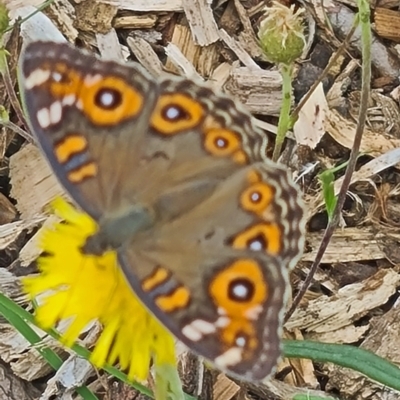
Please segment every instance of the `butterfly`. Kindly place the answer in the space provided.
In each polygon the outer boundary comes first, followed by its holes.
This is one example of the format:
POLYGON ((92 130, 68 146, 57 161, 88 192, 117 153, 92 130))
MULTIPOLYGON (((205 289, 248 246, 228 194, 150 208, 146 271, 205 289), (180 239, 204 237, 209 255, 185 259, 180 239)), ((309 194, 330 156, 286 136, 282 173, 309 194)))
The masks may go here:
POLYGON ((273 372, 281 353, 282 320, 289 289, 288 275, 302 255, 305 228, 304 209, 300 193, 286 168, 269 160, 266 155, 267 137, 254 124, 250 115, 241 104, 203 84, 185 78, 167 75, 155 79, 138 63, 125 64, 102 59, 67 44, 48 42, 35 42, 27 45, 21 58, 22 85, 21 89, 31 129, 59 181, 76 204, 97 222, 98 230, 81 249, 85 253, 98 255, 111 248, 117 252, 119 264, 131 288, 155 317, 192 351, 211 361, 216 367, 241 379, 261 380, 273 372))

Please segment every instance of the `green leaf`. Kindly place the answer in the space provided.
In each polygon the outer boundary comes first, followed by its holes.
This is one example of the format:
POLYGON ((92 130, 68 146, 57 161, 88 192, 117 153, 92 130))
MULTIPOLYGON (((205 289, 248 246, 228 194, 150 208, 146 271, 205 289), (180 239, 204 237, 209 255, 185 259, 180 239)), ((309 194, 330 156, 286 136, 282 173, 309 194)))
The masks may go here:
POLYGON ((359 372, 373 380, 391 388, 400 391, 400 368, 394 364, 379 356, 369 351, 349 345, 322 343, 311 341, 292 341, 284 340, 284 356, 290 358, 305 358, 320 362, 330 362, 359 372))
POLYGON ((329 220, 332 219, 337 202, 337 197, 334 191, 334 174, 331 170, 327 170, 317 175, 321 183, 325 205, 329 220))

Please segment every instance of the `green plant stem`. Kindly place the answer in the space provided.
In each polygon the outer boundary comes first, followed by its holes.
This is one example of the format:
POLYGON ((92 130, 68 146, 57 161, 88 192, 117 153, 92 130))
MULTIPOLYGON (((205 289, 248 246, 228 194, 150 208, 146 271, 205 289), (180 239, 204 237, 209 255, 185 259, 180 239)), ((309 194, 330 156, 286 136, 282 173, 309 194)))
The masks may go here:
POLYGON ((292 74, 293 66, 281 64, 280 67, 280 71, 282 78, 282 104, 279 119, 276 139, 272 159, 276 162, 280 155, 282 148, 283 143, 287 132, 289 128, 290 120, 290 114, 292 95, 292 74))
POLYGON ((340 219, 340 215, 344 204, 357 161, 366 119, 370 92, 371 70, 371 43, 372 39, 370 21, 370 10, 368 0, 357 0, 359 11, 357 18, 361 27, 362 55, 362 80, 360 104, 358 117, 358 121, 354 138, 354 141, 340 191, 338 195, 337 203, 332 218, 329 222, 316 255, 314 261, 306 278, 285 316, 285 321, 287 321, 296 309, 311 283, 314 275, 320 263, 333 234, 340 219))

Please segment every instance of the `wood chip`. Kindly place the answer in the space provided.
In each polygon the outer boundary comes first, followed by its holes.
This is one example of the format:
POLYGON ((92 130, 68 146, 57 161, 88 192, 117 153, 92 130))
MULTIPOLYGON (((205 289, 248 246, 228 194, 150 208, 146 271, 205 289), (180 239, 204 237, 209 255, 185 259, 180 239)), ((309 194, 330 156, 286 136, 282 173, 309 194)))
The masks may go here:
POLYGON ((241 44, 235 40, 230 36, 228 34, 225 30, 221 29, 219 33, 221 38, 224 42, 235 54, 242 63, 247 67, 253 69, 260 69, 260 68, 257 63, 253 60, 250 54, 248 54, 241 44))
POLYGON ((112 22, 118 11, 118 7, 100 2, 96 0, 87 0, 75 6, 76 16, 74 26, 79 30, 94 33, 107 33, 112 27, 112 22))
POLYGON ((50 398, 59 397, 66 398, 71 397, 75 391, 75 389, 85 384, 85 383, 95 372, 94 367, 86 360, 75 354, 68 357, 52 378, 47 381, 46 388, 41 397, 41 400, 49 400, 50 398))
POLYGON ((195 43, 201 46, 207 46, 219 40, 218 25, 217 27, 211 7, 211 3, 207 0, 183 0, 183 8, 191 30, 195 43))
MULTIPOLYGON (((362 317, 372 310, 385 304, 396 291, 400 281, 400 275, 391 269, 380 269, 377 273, 361 282, 350 284, 341 288, 335 295, 330 296, 323 295, 316 299, 309 301, 305 304, 300 305, 291 318, 285 325, 286 329, 291 330, 296 328, 308 332, 314 332, 315 336, 318 333, 334 332, 347 326, 352 325, 362 317)), ((339 334, 333 342, 340 343, 343 339, 339 334)))
POLYGON ((386 8, 376 7, 374 13, 375 30, 380 37, 398 42, 400 42, 400 11, 394 10, 390 10, 386 8))
POLYGON ((183 0, 134 0, 136 1, 128 0, 98 0, 99 3, 110 4, 116 6, 120 10, 128 10, 144 12, 169 11, 174 11, 176 12, 183 11, 183 0))
POLYGON ((46 14, 51 20, 58 28, 61 33, 71 42, 75 42, 77 38, 79 33, 77 29, 75 28, 74 23, 76 19, 75 10, 71 3, 63 0, 55 0, 46 10, 46 14))
POLYGON ((215 381, 213 388, 213 398, 220 400, 231 400, 240 390, 240 386, 223 374, 219 374, 215 381))
POLYGON ((10 157, 10 176, 12 188, 10 196, 17 200, 17 207, 21 215, 22 219, 30 220, 38 215, 42 214, 45 206, 56 197, 62 195, 66 197, 63 190, 52 173, 46 161, 45 161, 38 148, 29 144, 19 151, 10 157))
POLYGON ((279 115, 282 99, 282 90, 281 92, 282 80, 281 76, 278 71, 270 70, 254 69, 246 67, 241 67, 233 70, 230 78, 225 86, 225 90, 237 98, 253 113, 268 115, 279 115))
POLYGON ((163 72, 163 66, 158 57, 151 46, 147 41, 140 37, 135 36, 127 38, 127 43, 130 49, 135 56, 138 60, 145 68, 149 72, 154 76, 157 77, 163 72))
MULTIPOLYGON (((323 256, 322 263, 330 263, 347 262, 367 260, 377 260, 385 258, 385 254, 380 250, 380 246, 375 239, 376 234, 371 227, 362 229, 350 227, 345 229, 336 230, 323 256)), ((313 249, 302 256, 302 261, 313 261, 315 257, 323 236, 323 232, 319 233, 312 233, 307 236, 307 247, 313 249)))
MULTIPOLYGON (((175 24, 171 39, 170 44, 174 45, 193 66, 196 71, 203 77, 207 77, 211 75, 214 70, 219 63, 220 52, 219 47, 219 43, 215 43, 205 47, 202 47, 195 44, 190 29, 184 22, 175 24)), ((165 69, 170 72, 177 74, 181 74, 182 72, 174 63, 171 59, 167 59, 165 66, 165 69)))
POLYGON ((12 11, 21 8, 29 6, 38 6, 43 3, 43 0, 3 0, 3 2, 9 11, 12 11))
POLYGON ((299 116, 293 128, 293 129, 297 144, 310 146, 311 150, 315 148, 325 133, 326 127, 325 128, 326 115, 329 110, 327 101, 324 93, 322 81, 309 98, 300 111, 299 116))
POLYGON ((116 60, 122 62, 126 61, 123 56, 121 48, 116 31, 112 28, 106 33, 96 33, 96 37, 97 43, 101 56, 105 58, 110 59, 116 60))
POLYGON ((136 15, 120 16, 116 16, 113 22, 113 27, 116 29, 149 29, 154 27, 157 21, 157 18, 155 14, 147 14, 143 15, 136 15))
POLYGON ((20 235, 24 230, 30 231, 39 225, 45 219, 39 216, 38 217, 27 220, 18 221, 6 224, 0 226, 0 250, 5 250, 9 246, 14 243, 20 235))
POLYGON ((202 75, 198 74, 192 63, 185 57, 178 47, 171 43, 166 46, 165 51, 168 57, 169 61, 173 63, 176 67, 180 69, 183 75, 187 77, 192 79, 196 79, 200 81, 203 81, 202 75))
MULTIPOLYGON (((345 118, 335 110, 330 110, 327 115, 327 131, 338 143, 347 148, 351 149, 353 144, 356 126, 356 123, 345 118)), ((376 157, 392 149, 400 147, 400 139, 394 139, 386 135, 372 131, 366 128, 364 131, 360 148, 360 152, 369 154, 376 157)))

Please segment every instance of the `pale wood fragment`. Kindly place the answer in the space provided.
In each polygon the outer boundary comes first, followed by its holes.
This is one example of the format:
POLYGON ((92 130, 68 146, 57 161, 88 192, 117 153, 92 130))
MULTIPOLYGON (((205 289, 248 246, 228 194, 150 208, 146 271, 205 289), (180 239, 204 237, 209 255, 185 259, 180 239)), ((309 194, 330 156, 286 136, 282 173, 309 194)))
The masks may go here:
POLYGON ((256 70, 245 67, 241 67, 233 70, 230 78, 225 86, 226 90, 241 101, 247 107, 250 112, 265 115, 279 115, 282 99, 282 94, 281 89, 282 81, 280 73, 275 70, 264 70, 260 69, 256 70))
POLYGON ((151 46, 147 41, 140 37, 136 36, 127 38, 127 43, 129 47, 132 52, 136 57, 140 63, 144 66, 146 70, 150 72, 153 76, 157 77, 161 74, 163 70, 163 66, 157 55, 151 46))
POLYGON ((51 18, 51 21, 57 26, 59 30, 70 42, 74 43, 78 36, 78 31, 74 25, 74 21, 76 20, 75 10, 71 3, 63 0, 55 0, 46 11, 46 15, 51 18))
POLYGON ((123 56, 121 46, 119 42, 117 34, 114 27, 105 33, 95 33, 97 43, 100 53, 103 58, 116 60, 122 62, 126 61, 123 56))
MULTIPOLYGON (((295 387, 319 388, 319 383, 316 377, 316 373, 314 365, 312 360, 304 358, 305 359, 297 358, 286 358, 284 357, 277 367, 278 371, 282 371, 286 368, 292 371, 285 376, 284 381, 286 384, 290 384, 295 387)), ((304 336, 298 328, 289 333, 285 329, 283 338, 301 341, 304 340, 304 336)))
MULTIPOLYGON (((194 42, 189 27, 183 24, 178 23, 174 25, 174 29, 170 43, 171 44, 176 46, 187 60, 192 64, 197 72, 203 77, 207 77, 211 75, 213 71, 219 63, 219 44, 215 43, 205 47, 198 46, 194 42)), ((165 65, 165 69, 170 72, 177 74, 181 74, 182 71, 176 67, 172 60, 168 59, 165 65)))
MULTIPOLYGON (((279 380, 271 378, 267 378, 261 383, 246 383, 245 386, 248 389, 260 399, 277 399, 284 400, 293 399, 297 396, 301 396, 305 398, 314 396, 320 399, 328 398, 326 400, 333 400, 326 393, 322 391, 309 389, 310 388, 295 387, 279 380)), ((250 398, 254 398, 253 396, 250 398)))
POLYGON ((220 37, 224 42, 235 54, 242 63, 247 67, 253 69, 261 69, 253 59, 247 52, 240 43, 235 40, 230 36, 228 34, 223 28, 219 32, 220 37))
POLYGON ((226 62, 221 63, 213 72, 209 79, 210 84, 217 90, 222 90, 222 89, 228 80, 233 69, 238 68, 240 64, 239 61, 235 61, 231 64, 230 64, 226 62))
POLYGON ((136 1, 128 0, 97 0, 105 4, 110 4, 116 6, 120 10, 128 10, 144 12, 169 11, 178 12, 183 11, 183 0, 134 0, 136 1))
POLYGON ((375 30, 380 37, 395 41, 400 43, 400 11, 396 10, 390 10, 386 8, 376 7, 374 13, 375 30))
POLYGON ((307 339, 312 340, 319 341, 325 343, 347 344, 351 343, 355 343, 359 341, 364 338, 366 333, 370 329, 369 325, 360 326, 348 325, 348 326, 332 331, 328 332, 315 334, 313 333, 307 334, 307 339))
MULTIPOLYGON (((336 230, 323 256, 322 263, 330 263, 347 262, 367 260, 372 260, 385 259, 385 255, 381 250, 376 238, 376 234, 372 228, 363 227, 362 229, 350 227, 345 229, 336 230)), ((323 236, 323 231, 316 233, 311 233, 307 235, 307 247, 313 250, 304 254, 301 261, 313 261, 315 257, 323 236)))
POLYGON ((300 111, 299 116, 293 128, 297 144, 306 145, 315 150, 315 148, 322 138, 325 133, 325 125, 326 115, 329 109, 325 96, 322 81, 320 83, 308 99, 300 111))
POLYGON ((17 207, 23 219, 29 220, 41 214, 50 201, 56 197, 61 195, 66 196, 63 190, 52 173, 46 161, 45 161, 38 148, 33 145, 29 144, 10 157, 10 177, 12 189, 10 195, 17 200, 17 207))
POLYGON ((191 30, 195 44, 202 46, 207 46, 219 40, 218 25, 217 27, 211 7, 211 3, 207 0, 183 0, 183 8, 191 30))
POLYGON ((70 354, 68 358, 64 362, 53 377, 47 381, 46 388, 41 397, 41 400, 48 400, 55 397, 72 398, 77 388, 85 384, 89 378, 95 374, 95 369, 87 360, 75 354, 70 354))
POLYGON ((55 223, 61 221, 56 215, 52 214, 48 216, 38 216, 38 223, 43 222, 42 226, 24 246, 21 250, 18 257, 21 267, 27 267, 39 257, 42 252, 42 242, 43 232, 54 226, 55 223))
POLYGON ((224 374, 219 374, 215 381, 213 388, 213 398, 221 400, 231 400, 240 390, 240 386, 235 383, 224 374))
POLYGON ((185 57, 178 47, 171 43, 165 47, 165 52, 171 62, 183 72, 183 75, 189 78, 196 79, 200 81, 203 81, 202 75, 198 74, 192 63, 185 57))
POLYGON ((116 16, 113 22, 114 29, 149 29, 154 27, 157 21, 157 18, 155 14, 146 14, 144 15, 136 15, 116 16))
POLYGON ((75 27, 80 30, 93 33, 107 33, 112 27, 112 22, 118 11, 118 7, 112 5, 99 2, 96 0, 86 0, 86 1, 76 5, 75 8, 76 12, 75 27))
POLYGON ((43 0, 3 0, 3 2, 7 9, 10 11, 16 10, 16 9, 29 6, 38 6, 43 3, 43 0))
MULTIPOLYGON (((54 371, 44 358, 40 354, 14 327, 8 324, 0 324, 0 356, 3 361, 9 364, 15 375, 29 381, 41 378, 54 371)), ((51 348, 59 355, 66 354, 60 344, 55 340, 45 335, 47 334, 34 325, 30 325, 31 327, 42 340, 40 345, 51 348)))
POLYGON ((0 226, 0 250, 3 250, 14 243, 20 235, 24 230, 30 231, 36 227, 42 222, 43 222, 44 218, 40 216, 36 216, 35 218, 29 219, 8 223, 0 226))
MULTIPOLYGON (((356 123, 347 119, 341 115, 340 115, 338 111, 331 109, 327 115, 327 131, 332 138, 336 140, 338 143, 347 148, 351 148, 354 141, 356 123)), ((400 140, 391 138, 389 136, 378 133, 367 128, 364 128, 363 136, 360 148, 360 152, 369 154, 376 157, 394 148, 400 147, 400 140)))
POLYGON ((289 330, 296 329, 301 329, 307 332, 313 332, 316 338, 318 333, 334 332, 337 330, 353 324, 372 310, 385 304, 391 296, 395 293, 400 282, 400 275, 392 269, 380 269, 372 276, 360 282, 347 285, 338 290, 337 294, 330 296, 323 295, 299 306, 284 327, 289 330))

